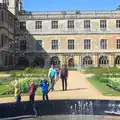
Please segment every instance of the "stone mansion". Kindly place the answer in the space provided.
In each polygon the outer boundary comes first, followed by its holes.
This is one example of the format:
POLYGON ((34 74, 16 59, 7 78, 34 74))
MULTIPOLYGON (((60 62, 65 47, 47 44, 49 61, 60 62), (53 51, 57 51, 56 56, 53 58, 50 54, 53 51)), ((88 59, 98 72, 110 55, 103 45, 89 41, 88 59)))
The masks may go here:
POLYGON ((65 64, 69 67, 84 66, 91 66, 95 67, 102 66, 108 66, 112 67, 120 65, 120 10, 100 11, 78 11, 80 10, 73 11, 69 11, 35 12, 30 12, 23 10, 22 5, 22 0, 0 0, 1 4, 0 5, 0 64, 1 68, 11 68, 15 66, 19 67, 34 66, 40 67, 47 66, 51 64, 58 65, 65 64))

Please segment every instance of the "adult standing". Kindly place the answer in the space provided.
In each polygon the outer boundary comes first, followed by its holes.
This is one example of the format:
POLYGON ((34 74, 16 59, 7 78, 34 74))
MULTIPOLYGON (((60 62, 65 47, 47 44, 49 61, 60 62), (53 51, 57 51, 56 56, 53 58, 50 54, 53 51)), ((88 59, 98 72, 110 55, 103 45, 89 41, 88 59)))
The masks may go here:
POLYGON ((67 84, 68 74, 68 70, 66 65, 62 65, 62 67, 60 73, 60 77, 62 81, 62 88, 63 92, 65 90, 67 90, 67 84))
POLYGON ((48 76, 51 81, 51 86, 50 90, 53 91, 54 91, 54 87, 56 76, 56 70, 55 70, 53 65, 51 65, 51 68, 49 70, 48 76))

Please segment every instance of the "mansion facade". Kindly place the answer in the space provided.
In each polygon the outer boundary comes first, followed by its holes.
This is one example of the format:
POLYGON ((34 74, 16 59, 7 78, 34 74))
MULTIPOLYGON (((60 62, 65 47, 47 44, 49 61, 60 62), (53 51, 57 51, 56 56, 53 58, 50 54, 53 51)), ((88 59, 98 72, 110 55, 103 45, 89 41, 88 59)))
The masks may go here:
MULTIPOLYGON (((9 66, 9 60, 11 60, 10 55, 12 55, 13 60, 13 65, 18 66, 39 66, 41 67, 48 66, 51 64, 58 65, 65 64, 69 67, 84 66, 90 66, 94 67, 103 66, 107 66, 112 67, 120 65, 120 10, 106 11, 77 11, 79 10, 74 11, 40 12, 28 12, 23 10, 21 0, 12 0, 16 3, 12 5, 18 7, 12 7, 16 10, 9 10, 9 6, 7 11, 10 15, 14 17, 13 21, 14 23, 14 28, 13 32, 9 32, 13 30, 11 28, 8 32, 8 28, 5 29, 9 34, 9 37, 3 39, 1 36, 1 43, 7 39, 7 44, 11 39, 13 42, 11 49, 11 54, 8 48, 4 53, 0 51, 2 55, 3 54, 7 54, 8 57, 0 60, 1 61, 6 61, 8 68, 9 66)), ((3 35, 2 31, 3 27, 2 28, 0 23, 0 35, 3 35)), ((2 49, 4 45, 1 45, 1 49, 2 49)), ((2 65, 5 66, 5 63, 2 65)), ((8 25, 11 26, 13 25, 8 25)))

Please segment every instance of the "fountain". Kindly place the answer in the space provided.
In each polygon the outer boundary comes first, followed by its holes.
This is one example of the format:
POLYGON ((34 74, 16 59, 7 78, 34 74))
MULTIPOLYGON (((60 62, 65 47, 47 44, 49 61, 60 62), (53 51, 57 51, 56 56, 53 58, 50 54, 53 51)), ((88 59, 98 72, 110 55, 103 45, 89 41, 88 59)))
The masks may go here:
POLYGON ((120 101, 110 100, 96 100, 81 99, 77 100, 60 100, 42 101, 36 101, 33 103, 28 102, 14 103, 10 103, 0 104, 0 113, 4 113, 2 114, 0 114, 0 119, 2 120, 8 120, 21 119, 25 118, 27 120, 67 120, 115 120, 115 118, 113 119, 104 118, 104 116, 106 116, 113 115, 111 116, 118 115, 116 116, 120 115, 120 101), (7 119, 6 118, 7 116, 7 119))

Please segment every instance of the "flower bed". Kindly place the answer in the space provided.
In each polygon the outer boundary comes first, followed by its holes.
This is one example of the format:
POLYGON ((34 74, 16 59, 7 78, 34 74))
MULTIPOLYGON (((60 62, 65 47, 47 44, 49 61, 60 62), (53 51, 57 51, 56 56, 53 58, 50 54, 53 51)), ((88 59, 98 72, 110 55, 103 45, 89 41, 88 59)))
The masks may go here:
POLYGON ((118 91, 120 91, 120 78, 116 78, 112 77, 114 78, 109 78, 108 82, 108 86, 109 86, 114 89, 118 91))
MULTIPOLYGON (((32 80, 33 80, 36 86, 38 86, 41 80, 41 79, 46 78, 47 78, 48 73, 48 69, 36 68, 27 68, 24 70, 19 70, 9 71, 9 74, 12 74, 8 77, 0 77, 0 97, 3 96, 7 96, 11 95, 9 96, 13 95, 14 92, 14 88, 15 84, 19 84, 20 88, 22 93, 25 94, 28 92, 28 87, 31 79, 32 80)), ((37 93, 40 94, 41 94, 40 89, 38 89, 37 93)))

